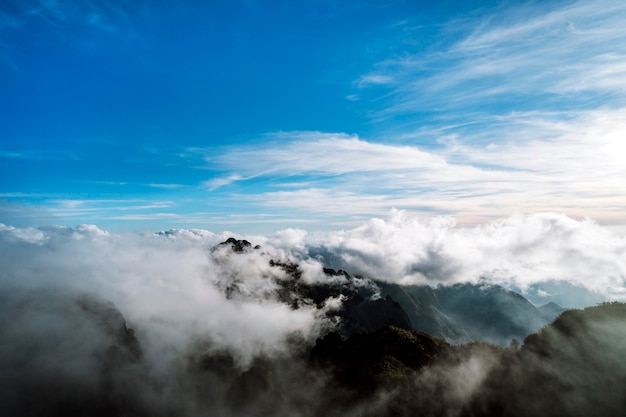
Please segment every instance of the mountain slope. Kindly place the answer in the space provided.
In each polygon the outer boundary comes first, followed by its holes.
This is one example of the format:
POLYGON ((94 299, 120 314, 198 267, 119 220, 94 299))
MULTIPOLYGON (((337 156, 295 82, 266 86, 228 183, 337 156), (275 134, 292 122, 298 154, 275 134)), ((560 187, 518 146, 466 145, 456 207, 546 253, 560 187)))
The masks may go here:
POLYGON ((480 396, 476 396, 472 405, 473 412, 467 415, 491 415, 532 416, 549 414, 563 416, 621 416, 626 407, 626 304, 616 303, 606 303, 582 310, 570 310, 563 313, 550 325, 527 337, 521 350, 514 355, 504 357, 500 364, 490 375, 480 396))
POLYGON ((462 343, 474 340, 484 340, 507 346, 512 339, 522 339, 549 323, 563 310, 555 304, 541 310, 535 307, 522 296, 498 286, 491 286, 468 284, 458 284, 450 286, 440 286, 433 288, 426 286, 402 286, 395 284, 377 282, 383 296, 389 295, 399 302, 408 314, 413 328, 427 332, 438 337, 443 337, 454 343, 462 343))
POLYGON ((319 405, 318 414, 372 416, 382 415, 399 416, 495 416, 526 417, 542 415, 578 417, 589 416, 622 416, 626 403, 626 304, 611 303, 585 309, 566 311, 554 323, 527 337, 521 349, 512 348, 506 349, 486 343, 476 343, 454 346, 437 343, 437 339, 419 332, 408 332, 386 327, 372 334, 353 336, 347 339, 332 334, 319 341, 312 353, 312 358, 333 370, 334 379, 319 398, 337 398, 341 411, 328 404, 319 405), (411 361, 404 360, 407 351, 414 355, 411 361), (413 343, 399 343, 405 336, 413 343))

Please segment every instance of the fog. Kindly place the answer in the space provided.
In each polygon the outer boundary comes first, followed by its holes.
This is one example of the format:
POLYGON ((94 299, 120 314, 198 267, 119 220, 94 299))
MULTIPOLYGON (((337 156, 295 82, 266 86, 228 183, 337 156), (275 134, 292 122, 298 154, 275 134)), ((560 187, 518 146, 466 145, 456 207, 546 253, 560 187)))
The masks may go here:
MULTIPOLYGON (((110 233, 95 226, 22 228, 0 224, 0 377, 0 411, 5 415, 229 415, 313 415, 317 412, 362 415, 392 408, 404 416, 417 405, 441 411, 432 415, 462 415, 489 383, 495 372, 502 372, 501 348, 485 345, 438 352, 447 359, 435 361, 402 385, 377 389, 366 402, 349 388, 331 384, 333 372, 309 365, 309 353, 320 337, 339 329, 340 319, 334 314, 347 299, 338 293, 316 303, 291 286, 295 276, 302 285, 350 286, 377 299, 375 280, 404 284, 447 285, 457 283, 489 283, 533 293, 536 298, 550 300, 558 282, 605 300, 623 300, 626 293, 626 241, 589 220, 576 220, 556 214, 513 217, 482 226, 461 227, 449 219, 420 220, 395 211, 386 219, 373 219, 353 229, 317 234, 289 228, 270 236, 242 236, 198 230, 172 230, 156 233, 110 233), (235 243, 220 244, 231 237, 250 240, 250 246, 235 243), (334 402, 343 395, 349 400, 334 409, 334 402), (329 272, 325 267, 346 270, 349 274, 329 272)), ((613 362, 609 358, 601 365, 609 369, 613 362)), ((594 340, 616 332, 601 332, 594 340)))
POLYGON ((323 324, 314 308, 304 308, 293 311, 274 297, 275 280, 286 277, 282 269, 269 267, 269 259, 285 256, 281 251, 254 251, 234 256, 226 249, 211 251, 212 247, 225 240, 225 236, 199 231, 179 231, 161 235, 143 234, 113 235, 94 226, 80 226, 75 228, 16 229, 4 226, 3 230, 1 256, 3 288, 10 291, 48 289, 58 293, 90 294, 113 303, 131 323, 141 323, 140 330, 149 343, 150 349, 159 349, 159 354, 176 351, 193 336, 210 335, 212 342, 234 348, 244 363, 263 350, 280 350, 286 336, 298 331, 305 338, 313 337, 323 324), (230 286, 238 288, 237 297, 227 298, 223 291, 230 286))

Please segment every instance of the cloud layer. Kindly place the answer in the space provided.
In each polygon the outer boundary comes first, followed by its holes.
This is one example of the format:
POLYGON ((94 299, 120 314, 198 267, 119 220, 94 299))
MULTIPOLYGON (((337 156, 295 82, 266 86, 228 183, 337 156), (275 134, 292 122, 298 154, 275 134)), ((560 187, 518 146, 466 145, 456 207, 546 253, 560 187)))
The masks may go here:
POLYGON ((311 17, 309 6, 291 7, 264 6, 247 4, 194 6, 122 6, 114 2, 88 2, 79 6, 66 2, 33 0, 0 9, 0 55, 19 61, 26 73, 7 84, 19 102, 29 103, 45 97, 45 107, 13 106, 9 112, 36 112, 28 117, 60 112, 41 128, 57 132, 60 146, 50 150, 48 139, 16 122, 0 152, 8 181, 0 197, 0 214, 4 223, 28 225, 94 223, 107 228, 138 228, 201 227, 216 230, 229 223, 242 232, 271 232, 287 226, 326 229, 349 227, 395 208, 425 215, 454 215, 461 224, 484 223, 516 213, 560 212, 626 231, 623 216, 626 169, 624 143, 626 110, 624 5, 590 0, 536 4, 472 5, 417 12, 403 2, 340 9, 362 23, 368 8, 382 12, 368 33, 343 26, 317 10, 314 24, 339 30, 328 38, 348 37, 331 50, 343 58, 338 60, 325 55, 327 40, 310 38, 306 29, 294 32, 293 42, 311 41, 311 48, 293 48, 298 51, 319 50, 319 69, 307 72, 309 55, 268 62, 264 72, 250 72, 260 57, 256 42, 267 55, 275 41, 254 32, 260 27, 275 26, 277 39, 289 39, 281 12, 294 18, 311 17), (111 98, 108 114, 84 93, 111 98), (75 82, 63 87, 55 77, 76 68, 75 82), (247 48, 214 61, 211 57, 229 49, 222 42, 247 48), (84 107, 82 130, 65 117, 84 107), (254 42, 239 45, 236 21, 254 42), (207 124, 203 115, 212 108, 221 109, 207 124), (349 66, 341 49, 348 49, 356 61, 349 66), (276 107, 272 117, 262 112, 271 100, 276 107), (241 83, 242 76, 262 90, 256 91, 241 83), (44 59, 45 44, 58 59, 44 59), (206 25, 204 16, 214 18, 219 25, 206 25), (122 106, 134 117, 119 118, 122 106), (190 30, 180 34, 175 24, 188 26, 190 30), (97 126, 118 126, 98 133, 97 126), (297 107, 309 102, 325 107, 297 107), (285 102, 300 110, 285 111, 285 102), (230 71, 229 64, 248 72, 230 71), (307 84, 305 91, 290 87, 307 84), (51 81, 38 84, 48 75, 51 81))
POLYGON ((621 5, 584 1, 546 5, 519 5, 480 11, 480 16, 449 21, 440 34, 441 42, 429 49, 411 38, 423 35, 423 28, 409 18, 395 27, 404 43, 396 54, 377 63, 354 84, 379 128, 366 135, 309 131, 282 132, 265 135, 261 143, 210 151, 206 167, 223 173, 222 179, 212 181, 214 188, 238 183, 230 197, 273 212, 295 208, 331 222, 341 218, 345 226, 373 215, 382 216, 392 207, 436 215, 455 214, 461 223, 483 223, 518 212, 527 214, 554 211, 579 218, 590 217, 603 224, 623 228, 622 212, 626 204, 622 191, 626 186, 625 149, 623 143, 626 96, 623 82, 626 33, 622 23, 626 8, 621 5), (245 186, 254 183, 254 192, 245 186))
POLYGON ((113 302, 129 315, 129 319, 151 322, 162 332, 199 332, 212 334, 225 345, 279 345, 278 341, 290 332, 299 331, 313 336, 318 325, 316 311, 305 309, 293 313, 289 323, 275 320, 287 311, 276 295, 278 282, 288 278, 284 270, 270 266, 270 259, 298 263, 307 281, 330 279, 320 272, 323 265, 373 279, 406 284, 415 283, 432 285, 468 282, 497 284, 526 291, 539 285, 560 282, 582 288, 606 299, 626 299, 626 240, 591 220, 576 220, 560 214, 546 213, 527 216, 514 216, 472 227, 460 225, 452 217, 418 218, 397 209, 384 218, 375 218, 349 229, 311 234, 299 229, 285 229, 271 236, 248 236, 249 241, 261 245, 263 249, 233 256, 227 249, 209 250, 230 235, 195 229, 173 230, 159 234, 112 234, 95 226, 31 228, 19 228, 3 225, 0 229, 2 280, 5 288, 25 289, 56 288, 98 295, 113 302), (225 288, 236 289, 234 298, 226 298, 225 288), (262 339, 269 336, 271 343, 262 339))
POLYGON ((373 219, 356 228, 330 233, 311 244, 332 262, 359 273, 385 281, 436 285, 462 282, 489 283, 527 290, 534 285, 556 281, 565 282, 611 299, 624 299, 626 295, 626 241, 590 220, 577 221, 562 215, 546 213, 527 216, 515 216, 474 227, 459 227, 452 218, 435 218, 428 220, 413 218, 400 211, 395 211, 386 219, 373 219))
POLYGON ((297 209, 328 218, 350 215, 359 218, 382 215, 393 207, 429 214, 454 214, 464 223, 484 222, 516 212, 527 213, 558 211, 577 217, 591 217, 606 225, 622 225, 622 209, 626 204, 622 191, 626 186, 626 170, 623 157, 624 147, 621 138, 626 135, 622 122, 626 114, 623 110, 609 111, 591 111, 572 116, 566 123, 558 117, 538 113, 506 116, 500 119, 501 126, 481 131, 467 132, 463 135, 449 135, 442 131, 431 133, 438 136, 439 146, 433 147, 373 142, 354 136, 316 132, 297 132, 268 135, 270 141, 263 145, 233 147, 206 160, 210 166, 231 173, 222 181, 212 181, 213 188, 239 181, 244 182, 253 180, 268 191, 231 195, 231 198, 272 211, 297 209))
MULTIPOLYGON (((461 19, 448 22, 448 40, 433 51, 411 51, 408 47, 400 57, 391 57, 379 63, 373 71, 364 75, 355 85, 364 88, 383 85, 391 88, 392 94, 386 108, 378 114, 383 117, 398 113, 469 108, 478 112, 500 113, 517 110, 566 108, 588 109, 599 105, 594 99, 624 104, 624 63, 626 34, 622 24, 626 9, 622 4, 614 3, 610 5, 596 1, 576 1, 558 4, 520 5, 491 10, 479 19, 461 19), (496 101, 499 108, 489 108, 496 101)), ((409 28, 405 33, 419 35, 419 30, 409 28)))
POLYGON ((76 228, 59 227, 39 229, 21 229, 2 225, 0 232, 2 279, 4 291, 32 291, 41 289, 70 294, 89 294, 114 303, 131 323, 141 323, 143 337, 149 339, 148 354, 165 357, 186 349, 196 336, 209 335, 213 343, 235 349, 242 364, 266 350, 279 351, 290 335, 296 333, 305 338, 314 337, 322 323, 315 308, 304 308, 294 311, 276 298, 273 279, 280 279, 283 272, 278 268, 270 268, 269 261, 272 256, 282 259, 280 253, 272 252, 242 254, 238 256, 209 249, 214 245, 225 240, 224 236, 204 231, 174 231, 164 235, 112 235, 94 226, 80 226, 76 228), (224 288, 238 285, 240 295, 234 299, 227 299, 224 288))

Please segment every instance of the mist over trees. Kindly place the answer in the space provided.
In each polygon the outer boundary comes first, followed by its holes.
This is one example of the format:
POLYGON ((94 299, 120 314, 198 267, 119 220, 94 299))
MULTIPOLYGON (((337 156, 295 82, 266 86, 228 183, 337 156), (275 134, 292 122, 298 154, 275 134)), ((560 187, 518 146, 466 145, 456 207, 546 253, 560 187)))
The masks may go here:
POLYGON ((20 266, 5 269, 0 297, 0 414, 20 416, 194 416, 201 415, 234 416, 362 416, 619 415, 626 405, 626 305, 615 302, 579 310, 566 310, 552 303, 537 309, 520 294, 486 282, 428 286, 395 283, 326 267, 322 257, 313 258, 276 246, 195 231, 180 231, 137 238, 113 237, 101 231, 77 229, 55 233, 3 235, 3 263, 20 266))

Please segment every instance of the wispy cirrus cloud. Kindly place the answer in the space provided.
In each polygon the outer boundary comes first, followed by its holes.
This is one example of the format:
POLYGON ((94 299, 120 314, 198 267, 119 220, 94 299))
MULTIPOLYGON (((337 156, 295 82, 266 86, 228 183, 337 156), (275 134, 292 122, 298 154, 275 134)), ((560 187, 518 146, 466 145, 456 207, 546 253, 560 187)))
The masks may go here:
POLYGON ((205 181, 201 184, 207 188, 211 191, 244 179, 241 175, 237 174, 233 174, 226 177, 220 177, 205 181))
POLYGON ((132 221, 158 220, 165 219, 174 219, 180 217, 175 213, 164 213, 158 212, 160 213, 138 214, 127 214, 112 216, 107 219, 111 220, 132 221))
MULTIPOLYGON (((366 72, 346 77, 354 82, 352 91, 342 91, 336 97, 346 97, 377 123, 320 125, 315 123, 278 120, 247 128, 245 145, 224 145, 191 138, 206 135, 189 128, 180 147, 158 142, 141 146, 142 154, 115 148, 115 155, 123 155, 124 175, 111 175, 112 181, 98 183, 112 187, 90 188, 89 193, 104 191, 112 200, 74 203, 62 200, 86 198, 83 192, 39 199, 50 213, 66 221, 108 219, 155 219, 177 213, 176 221, 221 224, 219 220, 242 222, 229 216, 242 213, 277 216, 262 219, 279 224, 280 220, 349 222, 371 216, 381 216, 394 207, 423 213, 457 215, 460 223, 474 223, 519 212, 557 211, 577 217, 591 216, 604 224, 623 223, 626 153, 624 146, 626 111, 626 6, 618 3, 581 1, 502 5, 486 13, 484 8, 443 24, 441 31, 433 30, 434 24, 422 32, 409 13, 402 13, 403 22, 390 26, 377 42, 383 50, 396 53, 379 62, 380 50, 366 61, 378 60, 366 72), (262 135, 263 129, 278 129, 282 126, 316 128, 331 126, 344 134, 315 131, 289 131, 262 135), (116 204, 115 197, 131 196, 136 201, 116 204), (428 32, 429 40, 410 42, 428 32)), ((70 27, 80 26, 82 33, 99 33, 105 42, 113 34, 133 36, 133 19, 144 14, 104 2, 80 3, 31 1, 15 6, 21 13, 7 14, 0 5, 0 35, 23 25, 20 19, 29 19, 57 34, 70 27)), ((18 137, 15 146, 2 149, 0 157, 11 163, 67 159, 89 162, 82 147, 73 151, 27 149, 18 137)), ((155 16, 167 16, 167 10, 156 8, 155 16)), ((24 198, 7 197, 19 202, 29 202, 24 198)))
MULTIPOLYGON (((268 145, 231 147, 222 153, 206 159, 207 162, 222 168, 231 169, 235 168, 240 172, 250 175, 268 174, 292 175, 316 173, 322 175, 339 175, 354 172, 367 172, 424 168, 437 168, 445 165, 445 161, 440 157, 410 146, 393 146, 361 140, 358 136, 339 133, 309 132, 281 132, 265 135, 269 141, 268 145)), ((233 176, 234 180, 241 178, 233 176)))
POLYGON ((102 217, 121 220, 126 219, 148 219, 170 217, 169 213, 155 212, 155 210, 160 210, 172 208, 176 204, 172 201, 153 201, 133 199, 59 199, 55 200, 50 200, 48 206, 48 211, 55 216, 61 218, 80 218, 97 219, 102 217))
POLYGON ((98 2, 94 1, 77 2, 39 0, 15 2, 10 13, 7 9, 1 13, 0 22, 3 27, 18 28, 27 23, 29 19, 36 18, 40 19, 55 27, 61 27, 68 24, 80 23, 108 33, 117 33, 122 30, 121 25, 129 23, 129 18, 123 8, 113 2, 107 1, 98 2))
POLYGON ((388 90, 371 102, 374 119, 390 129, 365 141, 357 135, 315 132, 283 132, 265 137, 262 145, 234 147, 206 160, 211 167, 225 171, 224 178, 240 175, 264 181, 274 189, 256 189, 236 196, 273 209, 292 208, 333 217, 347 211, 354 215, 379 215, 394 206, 431 214, 456 214, 462 222, 479 222, 517 212, 557 211, 578 217, 593 217, 606 224, 619 224, 626 202, 623 191, 626 187, 626 149, 621 138, 626 137, 623 121, 626 117, 626 29, 623 24, 626 5, 581 1, 568 3, 503 7, 484 18, 450 21, 445 28, 452 42, 437 44, 437 51, 405 52, 385 60, 354 82, 360 95, 388 90), (278 177, 298 177, 293 183, 302 183, 301 187, 282 187, 278 177))
POLYGON ((150 187, 159 189, 172 190, 183 188, 186 186, 182 184, 170 183, 151 183, 146 185, 150 187))
MULTIPOLYGON (((116 2, 108 1, 86 1, 80 2, 45 0, 29 0, 16 2, 6 2, 0 5, 0 62, 11 68, 16 74, 21 75, 20 63, 21 55, 16 48, 16 42, 12 40, 16 32, 22 31, 30 25, 38 29, 30 29, 29 41, 36 39, 35 43, 42 42, 47 43, 60 40, 76 42, 85 50, 95 53, 99 50, 98 44, 87 36, 77 36, 69 31, 74 28, 87 29, 86 35, 92 31, 136 45, 143 38, 137 30, 127 6, 116 2)), ((143 8, 143 16, 147 16, 148 8, 143 8)))
POLYGON ((255 178, 255 184, 234 198, 267 208, 276 209, 294 209, 331 216, 347 213, 351 215, 380 215, 395 207, 431 214, 452 214, 461 216, 461 222, 478 222, 519 212, 557 211, 578 217, 592 217, 607 224, 618 223, 626 203, 622 190, 626 189, 625 147, 621 138, 626 136, 622 122, 626 117, 625 110, 609 111, 592 111, 572 117, 566 122, 558 118, 548 120, 542 113, 521 115, 518 119, 511 115, 505 124, 518 125, 517 129, 502 128, 499 138, 489 143, 481 132, 442 136, 439 147, 424 147, 366 141, 356 136, 310 132, 278 133, 274 139, 259 145, 230 148, 220 155, 212 155, 211 166, 224 170, 229 177, 255 178), (302 177, 302 187, 284 186, 273 178, 302 177), (269 184, 271 188, 258 187, 258 182, 269 184))
POLYGON ((377 116, 382 118, 397 114, 431 111, 437 112, 455 110, 467 113, 468 109, 483 110, 497 100, 499 109, 489 108, 490 112, 502 113, 513 110, 546 109, 558 103, 563 108, 586 109, 609 103, 620 105, 625 104, 626 82, 626 31, 623 22, 626 17, 626 6, 618 2, 580 1, 562 5, 523 5, 494 11, 492 15, 480 20, 453 21, 448 24, 449 31, 457 35, 457 40, 433 52, 413 52, 407 49, 402 56, 390 58, 378 63, 373 70, 360 77, 354 84, 361 90, 372 85, 385 85, 391 90, 377 116))

